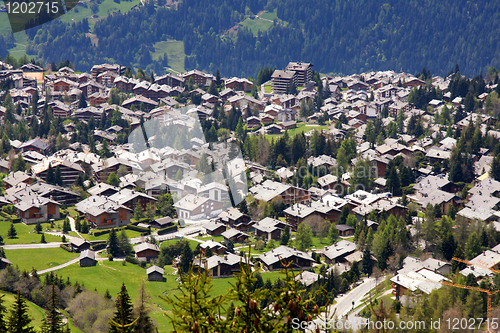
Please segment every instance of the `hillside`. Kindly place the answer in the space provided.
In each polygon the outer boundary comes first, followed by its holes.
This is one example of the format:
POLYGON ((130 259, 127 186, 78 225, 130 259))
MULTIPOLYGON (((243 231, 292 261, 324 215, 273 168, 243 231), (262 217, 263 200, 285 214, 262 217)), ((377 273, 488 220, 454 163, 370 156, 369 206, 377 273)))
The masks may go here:
MULTIPOLYGON (((90 32, 94 33, 100 42, 94 47, 85 34, 89 32, 75 24, 69 24, 65 18, 28 32, 29 40, 28 52, 37 53, 47 62, 68 59, 83 71, 93 63, 112 61, 162 72, 168 64, 168 59, 158 59, 159 42, 168 40, 183 41, 185 55, 184 66, 186 70, 196 68, 213 72, 218 68, 225 68, 224 76, 237 75, 254 76, 262 66, 284 67, 289 60, 300 60, 313 63, 316 70, 325 73, 349 73, 373 70, 398 69, 413 73, 425 66, 437 74, 445 74, 458 63, 464 75, 472 75, 492 65, 498 67, 500 60, 500 27, 495 23, 500 14, 500 3, 496 1, 473 2, 462 0, 411 2, 396 0, 363 0, 354 2, 319 0, 304 2, 289 0, 221 0, 209 3, 199 0, 187 0, 171 7, 150 3, 125 13, 116 13, 96 21, 90 32), (259 12, 266 15, 258 17, 259 12)), ((181 68, 179 60, 175 67, 181 68)))

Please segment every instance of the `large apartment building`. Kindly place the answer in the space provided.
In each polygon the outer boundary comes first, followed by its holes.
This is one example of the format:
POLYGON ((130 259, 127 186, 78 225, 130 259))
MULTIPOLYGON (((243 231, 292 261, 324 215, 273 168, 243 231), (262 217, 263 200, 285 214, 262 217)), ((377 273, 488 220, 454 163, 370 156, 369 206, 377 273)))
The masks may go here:
POLYGON ((312 70, 313 65, 309 63, 295 62, 291 62, 287 65, 286 70, 289 71, 294 71, 296 74, 296 80, 295 84, 298 86, 302 86, 303 87, 312 80, 313 74, 313 68, 312 70))

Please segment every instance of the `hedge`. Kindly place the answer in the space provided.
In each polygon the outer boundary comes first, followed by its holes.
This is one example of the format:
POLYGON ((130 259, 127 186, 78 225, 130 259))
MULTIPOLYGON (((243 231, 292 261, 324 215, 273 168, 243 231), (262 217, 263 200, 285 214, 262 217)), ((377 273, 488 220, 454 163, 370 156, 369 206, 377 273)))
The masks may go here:
MULTIPOLYGON (((102 230, 97 230, 93 231, 93 235, 97 237, 98 236, 99 236, 110 233, 111 229, 104 229, 102 230)), ((125 229, 125 227, 122 227, 118 228, 114 228, 116 232, 120 231, 125 229)))
POLYGON ((137 231, 143 233, 150 233, 150 229, 149 228, 139 227, 135 225, 128 224, 125 228, 130 230, 137 231))
POLYGON ((173 225, 162 229, 160 229, 157 231, 158 235, 162 235, 170 233, 176 232, 178 228, 177 225, 173 225))
POLYGON ((60 244, 60 248, 61 248, 69 252, 73 252, 71 248, 65 244, 60 244))
POLYGON ((91 247, 92 250, 94 251, 98 251, 103 249, 106 248, 107 244, 107 241, 95 241, 97 242, 92 242, 91 247))
POLYGON ((134 257, 130 256, 126 256, 125 260, 130 263, 135 264, 137 265, 139 262, 139 260, 134 257))

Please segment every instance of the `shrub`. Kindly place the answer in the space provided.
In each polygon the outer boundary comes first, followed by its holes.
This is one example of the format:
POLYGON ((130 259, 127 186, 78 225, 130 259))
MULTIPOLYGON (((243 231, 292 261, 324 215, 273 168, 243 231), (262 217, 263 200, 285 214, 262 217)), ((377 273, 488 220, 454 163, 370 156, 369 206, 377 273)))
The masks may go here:
POLYGON ((114 259, 113 255, 111 253, 109 254, 108 255, 108 259, 109 261, 113 261, 114 259))
POLYGON ((64 244, 60 244, 60 248, 61 248, 69 252, 72 252, 72 249, 68 246, 64 244))
POLYGON ((134 257, 130 256, 126 256, 126 261, 133 264, 137 264, 139 263, 138 259, 137 259, 134 257))
POLYGON ((158 235, 162 235, 170 233, 176 232, 178 228, 177 229, 177 225, 172 225, 174 226, 165 227, 167 228, 160 229, 157 231, 158 235))

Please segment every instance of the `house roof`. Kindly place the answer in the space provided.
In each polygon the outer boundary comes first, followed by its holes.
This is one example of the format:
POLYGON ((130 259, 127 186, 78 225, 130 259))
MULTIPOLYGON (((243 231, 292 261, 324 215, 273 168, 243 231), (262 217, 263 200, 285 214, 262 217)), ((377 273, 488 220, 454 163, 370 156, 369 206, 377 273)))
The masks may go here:
POLYGON ((87 249, 89 250, 85 250, 80 253, 80 257, 79 259, 81 260, 85 258, 89 258, 93 260, 95 260, 95 252, 93 250, 87 249))
POLYGON ((137 253, 147 250, 150 250, 158 252, 160 252, 160 251, 159 247, 155 244, 147 243, 149 242, 145 242, 134 246, 134 250, 136 254, 137 253))
MULTIPOLYGON (((209 258, 205 259, 207 260, 202 261, 201 266, 208 270, 210 270, 222 264, 227 264, 225 265, 233 266, 237 265, 241 262, 245 263, 247 262, 245 258, 231 253, 229 253, 222 256, 220 256, 214 255, 209 258)), ((194 260, 193 263, 194 265, 198 265, 200 264, 199 260, 194 260)), ((252 262, 249 264, 253 266, 252 262)))
POLYGON ((249 237, 247 234, 239 230, 232 228, 230 228, 222 233, 221 235, 225 238, 229 239, 235 237, 249 237))
POLYGON ((283 259, 287 259, 293 257, 293 256, 298 257, 305 260, 314 261, 314 260, 310 255, 305 252, 300 251, 282 245, 277 248, 265 253, 260 255, 259 259, 267 265, 271 265, 278 262, 283 259))
POLYGON ((313 273, 315 272, 304 271, 299 274, 295 276, 295 280, 300 282, 305 286, 307 287, 311 285, 319 279, 319 274, 313 273))
POLYGON ((164 275, 164 269, 158 266, 154 265, 150 267, 146 270, 147 275, 151 275, 149 274, 156 272, 162 274, 160 275, 164 275))
POLYGON ((321 250, 321 253, 326 257, 331 260, 344 256, 353 252, 356 250, 356 245, 353 243, 346 240, 340 240, 340 241, 332 245, 328 246, 321 250))

